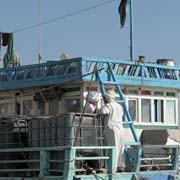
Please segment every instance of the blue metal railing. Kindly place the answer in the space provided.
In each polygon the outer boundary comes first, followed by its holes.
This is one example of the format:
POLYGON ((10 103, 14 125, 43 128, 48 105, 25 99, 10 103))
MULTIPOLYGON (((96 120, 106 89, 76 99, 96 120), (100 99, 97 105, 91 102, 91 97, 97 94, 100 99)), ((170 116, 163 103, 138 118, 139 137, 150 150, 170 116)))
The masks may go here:
POLYGON ((97 69, 103 69, 99 72, 106 78, 108 73, 107 68, 108 67, 107 62, 111 65, 117 80, 121 84, 153 86, 162 87, 167 87, 167 82, 169 88, 180 88, 180 68, 178 67, 167 66, 148 63, 143 63, 128 61, 122 61, 109 59, 91 58, 80 57, 72 59, 63 61, 50 61, 46 63, 23 66, 17 67, 8 68, 4 68, 0 69, 0 90, 14 89, 19 88, 25 88, 29 87, 49 85, 60 84, 66 83, 71 81, 90 80, 95 64, 97 63, 97 69))
POLYGON ((142 147, 140 146, 137 147, 144 149, 167 149, 170 153, 165 156, 163 156, 160 154, 154 156, 151 154, 149 158, 149 156, 141 158, 139 153, 133 153, 132 157, 134 165, 133 171, 126 173, 117 173, 114 165, 115 159, 115 147, 107 147, 109 146, 101 147, 97 146, 85 147, 66 147, 68 146, 60 147, 31 148, 0 149, 1 158, 0 159, 0 180, 3 179, 11 180, 15 179, 19 180, 23 178, 32 179, 36 178, 45 179, 49 179, 56 180, 54 179, 72 180, 74 177, 82 179, 97 179, 96 175, 91 174, 87 175, 88 174, 77 175, 75 172, 75 162, 79 161, 90 160, 103 160, 107 161, 107 172, 97 174, 98 177, 101 178, 113 179, 115 177, 120 179, 126 177, 129 177, 125 179, 129 180, 132 179, 133 174, 137 174, 142 175, 146 173, 149 174, 167 173, 176 175, 178 168, 178 151, 180 147, 177 145, 146 145, 142 147), (94 157, 89 157, 77 156, 77 151, 86 151, 88 150, 104 150, 107 152, 105 156, 98 155, 94 157), (58 159, 58 155, 56 155, 56 158, 52 159, 52 152, 61 152, 64 158, 61 160, 58 159), (18 155, 15 159, 12 155, 18 153, 23 154, 25 158, 20 160, 18 155), (57 164, 60 162, 64 164, 61 166, 56 166, 53 170, 53 163, 57 164), (40 156, 32 156, 31 152, 32 153, 38 153, 40 156), (2 158, 8 154, 9 160, 2 158), (51 174, 51 172, 55 172, 55 174, 51 174), (61 169, 62 167, 62 172, 60 175, 61 169), (3 176, 4 173, 7 176, 3 176), (21 164, 21 166, 18 165, 21 164))
MULTIPOLYGON (((117 81, 121 84, 127 85, 146 86, 163 87, 167 87, 167 82, 169 88, 180 88, 180 85, 177 83, 180 82, 180 67, 176 67, 161 65, 149 63, 144 63, 128 61, 121 61, 109 59, 86 58, 83 58, 83 62, 82 63, 83 67, 87 67, 84 70, 84 74, 92 71, 95 64, 97 63, 97 69, 104 69, 100 71, 102 72, 101 73, 104 77, 105 78, 101 80, 107 80, 108 78, 108 70, 107 72, 108 63, 110 64, 116 77, 117 81)), ((91 77, 84 77, 84 79, 88 79, 91 77)))
POLYGON ((3 174, 4 172, 7 180, 8 178, 7 174, 11 176, 10 179, 16 178, 24 176, 25 177, 32 177, 46 178, 57 179, 55 178, 66 180, 72 180, 75 175, 75 161, 92 160, 107 160, 107 172, 110 174, 115 174, 115 147, 99 147, 95 146, 87 147, 69 147, 65 146, 63 147, 56 147, 34 148, 26 148, 4 149, 0 149, 1 158, 0 159, 0 179, 4 179, 3 174), (75 153, 80 150, 104 150, 108 151, 107 156, 85 157, 77 157, 75 153), (54 159, 52 159, 52 152, 61 152, 61 155, 64 155, 64 159, 58 161, 58 156, 54 159), (52 163, 58 164, 59 162, 63 163, 63 166, 58 166, 56 165, 56 169, 52 169, 52 163), (62 172, 62 174, 56 175, 51 175, 50 172, 62 172), (19 156, 16 156, 18 153, 22 154, 24 159, 19 159, 19 156), (6 158, 4 159, 1 157, 6 155, 8 155, 9 160, 6 158), (32 153, 38 153, 38 156, 35 154, 32 153))
POLYGON ((39 64, 24 66, 0 69, 0 90, 10 89, 23 88, 35 86, 41 86, 48 85, 61 84, 65 82, 73 80, 73 78, 81 76, 80 71, 81 73, 81 60, 80 62, 78 58, 73 60, 65 61, 53 61, 41 64, 39 64))

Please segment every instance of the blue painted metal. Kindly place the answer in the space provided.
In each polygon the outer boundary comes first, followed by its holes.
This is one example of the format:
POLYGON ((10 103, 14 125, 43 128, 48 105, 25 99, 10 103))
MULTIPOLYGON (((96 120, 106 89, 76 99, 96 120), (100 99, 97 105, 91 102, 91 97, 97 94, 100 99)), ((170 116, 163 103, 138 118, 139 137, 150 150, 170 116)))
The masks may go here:
MULTIPOLYGON (((73 147, 65 146, 63 147, 52 147, 32 148, 18 148, 0 149, 0 153, 18 153, 16 152, 23 153, 27 152, 31 153, 34 152, 39 152, 40 154, 40 160, 39 158, 40 165, 39 169, 32 168, 26 169, 18 169, 18 167, 13 169, 9 169, 5 168, 4 169, 0 169, 0 173, 5 172, 18 172, 39 171, 40 173, 38 178, 43 179, 50 179, 54 180, 55 179, 72 180, 75 175, 75 161, 80 161, 85 159, 84 157, 80 157, 76 158, 76 151, 79 150, 89 150, 89 149, 93 150, 97 149, 101 150, 103 149, 107 151, 108 151, 107 156, 105 157, 101 156, 97 157, 87 157, 86 160, 89 159, 94 160, 92 159, 97 159, 101 160, 106 159, 108 160, 108 173, 107 173, 103 175, 110 178, 107 179, 112 179, 115 174, 115 169, 114 165, 115 157, 115 148, 110 146, 106 147, 99 147, 94 146, 88 147, 73 147), (50 163, 55 162, 59 162, 55 160, 50 160, 50 153, 54 151, 63 151, 61 150, 65 151, 65 160, 63 161, 64 165, 64 169, 63 176, 59 175, 60 176, 49 176, 49 172, 50 168, 51 168, 50 163)), ((6 163, 6 160, 1 160, 0 164, 5 163, 6 163)), ((10 178, 14 180, 19 178, 15 177, 16 176, 10 178)), ((11 159, 12 163, 18 159, 11 159)), ((21 162, 23 163, 27 163, 26 159, 21 162)), ((4 179, 4 177, 0 177, 0 180, 4 179)), ((87 175, 86 178, 84 177, 85 180, 88 176, 87 175)))
MULTIPOLYGON (((101 68, 107 69, 107 63, 109 62, 112 66, 117 82, 124 85, 147 86, 156 87, 167 88, 167 87, 176 89, 180 88, 180 85, 176 84, 179 82, 179 76, 180 68, 178 67, 172 67, 161 65, 147 63, 143 63, 126 61, 120 61, 109 59, 103 59, 87 58, 83 58, 83 64, 86 65, 90 64, 91 68, 95 62, 98 62, 101 68), (168 76, 167 74, 169 74, 169 78, 168 76)), ((102 71, 101 72, 101 76, 103 81, 107 80, 108 75, 106 70, 102 71)), ((90 80, 90 77, 87 76, 82 79, 86 80, 90 80)), ((85 69, 88 71, 83 71, 84 74, 89 73, 88 69, 85 69)))
POLYGON ((49 162, 49 152, 47 151, 42 151, 44 150, 40 151, 40 172, 39 177, 43 178, 44 177, 49 175, 48 172, 49 167, 50 169, 49 162))
POLYGON ((107 162, 107 166, 108 172, 107 172, 109 175, 109 180, 117 179, 115 177, 116 170, 115 163, 116 165, 115 160, 116 162, 115 158, 116 156, 115 147, 112 149, 107 151, 109 152, 107 153, 110 158, 109 159, 107 162))
MULTIPOLYGON (((76 174, 75 179, 80 180, 109 180, 111 179, 110 174, 96 174, 92 175, 77 175, 76 174)), ((117 173, 115 174, 114 174, 113 178, 117 180, 137 180, 132 177, 134 177, 134 173, 117 173)))
POLYGON ((9 68, 6 68, 0 69, 0 90, 15 89, 20 88, 24 88, 38 86, 42 86, 58 84, 62 84, 66 82, 74 80, 76 78, 81 76, 81 62, 77 57, 77 59, 66 61, 47 62, 47 63, 32 65, 9 68))
POLYGON ((71 147, 68 151, 66 149, 65 156, 64 170, 65 170, 63 174, 63 179, 66 180, 73 180, 73 177, 75 173, 74 171, 75 167, 75 163, 76 151, 74 147, 71 147))
MULTIPOLYGON (((149 171, 144 172, 139 171, 135 172, 117 173, 116 174, 114 165, 115 155, 115 148, 113 147, 101 147, 97 146, 85 147, 69 147, 63 146, 65 147, 55 147, 33 148, 20 148, 4 149, 0 149, 0 153, 15 152, 15 153, 20 152, 18 153, 31 152, 39 152, 40 154, 40 169, 36 171, 40 171, 40 175, 36 177, 32 177, 28 178, 24 177, 0 177, 0 180, 19 180, 23 178, 25 180, 42 179, 57 180, 55 179, 71 180, 75 179, 88 180, 103 179, 101 178, 108 179, 115 179, 128 180, 132 180, 135 175, 141 176, 150 175, 161 173, 171 174, 175 174, 177 173, 176 164, 171 170, 149 171), (92 160, 93 159, 105 159, 109 160, 108 173, 103 173, 87 175, 75 175, 75 165, 74 167, 75 161, 82 160, 84 160, 84 157, 80 157, 76 158, 76 151, 79 150, 87 150, 89 149, 93 150, 96 149, 104 149, 108 151, 107 158, 102 156, 98 157, 91 157, 92 160), (56 176, 58 175, 49 176, 48 173, 50 169, 49 163, 51 163, 50 157, 49 154, 53 151, 61 151, 64 150, 66 154, 65 160, 64 163, 64 171, 63 176, 60 175, 56 176)), ((179 146, 154 145, 153 147, 151 146, 144 146, 143 148, 174 148, 178 150, 179 146)), ((29 169, 19 169, 17 168, 13 169, 9 169, 3 168, 5 169, 0 169, 0 173, 5 172, 13 172, 29 171, 29 169)), ((143 161, 146 160, 160 160, 163 158, 161 157, 157 157, 153 158, 150 158, 142 159, 143 161)), ((173 156, 178 157, 178 156, 177 150, 174 154, 172 152, 172 159, 173 161, 173 156)), ((12 161, 12 163, 17 160, 15 159, 10 161, 12 161)), ((23 161, 27 163, 27 159, 23 161)), ((5 160, 0 160, 5 162, 7 161, 5 160)), ((87 157, 87 159, 90 159, 90 157, 87 157)), ((140 145, 139 148, 142 148, 140 145)), ((55 160, 52 162, 56 162, 55 160)), ((136 162, 138 162, 137 159, 136 162)))
MULTIPOLYGON (((179 155, 180 145, 145 145, 141 147, 144 149, 149 149, 147 150, 154 149, 167 149, 169 153, 169 154, 166 155, 168 156, 158 157, 155 155, 156 156, 151 155, 153 156, 146 158, 148 157, 142 158, 140 159, 141 163, 139 166, 140 167, 151 167, 151 164, 153 168, 153 166, 152 162, 154 162, 154 165, 161 168, 163 166, 169 167, 169 170, 167 170, 171 174, 172 174, 176 175, 178 171, 178 159, 179 155), (144 165, 143 166, 143 162, 149 162, 144 165), (159 164, 155 163, 156 160, 158 163, 159 164), (164 162, 165 161, 167 162, 164 162), (171 170, 171 173, 170 172, 171 170)), ((157 170, 156 172, 159 173, 160 171, 165 173, 166 170, 157 170)), ((140 168, 139 171, 140 173, 140 168)))
POLYGON ((136 163, 135 170, 137 173, 140 169, 140 165, 142 156, 144 156, 143 152, 140 146, 138 146, 137 149, 136 161, 135 165, 136 163))
POLYGON ((172 169, 177 171, 178 170, 178 166, 179 154, 178 156, 179 152, 179 148, 177 147, 175 148, 173 148, 173 155, 172 162, 173 166, 172 169))
POLYGON ((101 76, 103 81, 108 80, 108 76, 107 72, 108 62, 111 65, 116 78, 117 82, 121 84, 127 85, 146 86, 168 88, 166 87, 180 89, 180 67, 172 67, 161 65, 128 61, 123 61, 108 59, 78 57, 80 58, 76 58, 64 61, 59 61, 49 62, 41 64, 30 65, 17 67, 8 68, 4 68, 0 69, 0 91, 7 90, 16 89, 20 89, 39 86, 45 86, 61 84, 74 81, 78 82, 82 80, 86 81, 90 81, 93 70, 96 63, 97 63, 97 69, 101 69, 101 76))

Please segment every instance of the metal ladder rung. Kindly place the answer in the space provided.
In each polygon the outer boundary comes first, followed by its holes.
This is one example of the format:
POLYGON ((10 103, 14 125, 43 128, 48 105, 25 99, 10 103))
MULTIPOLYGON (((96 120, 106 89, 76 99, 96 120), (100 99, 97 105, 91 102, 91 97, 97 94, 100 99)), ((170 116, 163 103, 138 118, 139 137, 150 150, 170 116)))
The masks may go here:
POLYGON ((141 158, 141 161, 148 161, 155 160, 153 161, 158 160, 170 160, 172 158, 168 157, 160 157, 156 158, 141 158))
POLYGON ((122 100, 116 100, 117 103, 124 103, 126 101, 122 100))
POLYGON ((103 158, 103 160, 107 159, 111 159, 107 156, 102 156, 98 157, 76 157, 76 160, 80 160, 78 161, 83 160, 102 160, 103 158))
POLYGON ((126 125, 133 124, 133 121, 127 121, 123 122, 123 125, 126 125))
POLYGON ((113 84, 117 85, 118 83, 119 82, 111 81, 102 81, 103 84, 113 84))
POLYGON ((125 142, 125 146, 140 146, 142 144, 139 142, 125 142))
POLYGON ((148 165, 140 165, 140 167, 148 167, 161 166, 173 166, 173 164, 152 164, 154 165, 148 164, 150 165, 146 164, 148 165))

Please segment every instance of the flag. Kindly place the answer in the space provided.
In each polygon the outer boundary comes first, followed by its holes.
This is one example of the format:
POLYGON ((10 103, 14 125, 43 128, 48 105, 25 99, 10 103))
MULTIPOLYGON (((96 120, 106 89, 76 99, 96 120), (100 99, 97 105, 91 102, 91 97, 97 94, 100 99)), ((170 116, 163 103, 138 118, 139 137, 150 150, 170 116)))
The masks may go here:
POLYGON ((7 67, 14 66, 14 55, 13 40, 13 33, 9 33, 8 40, 8 45, 6 53, 4 59, 4 66, 7 67))
POLYGON ((10 33, 9 36, 9 38, 7 50, 6 55, 7 53, 8 59, 9 61, 13 61, 14 57, 14 53, 13 42, 13 33, 10 33))
POLYGON ((1 43, 2 37, 2 33, 0 31, 0 62, 1 60, 1 43))
POLYGON ((10 35, 10 33, 2 33, 2 46, 7 46, 9 41, 10 35))
POLYGON ((120 16, 120 20, 121 28, 123 28, 125 24, 127 10, 128 0, 121 0, 118 10, 120 16))

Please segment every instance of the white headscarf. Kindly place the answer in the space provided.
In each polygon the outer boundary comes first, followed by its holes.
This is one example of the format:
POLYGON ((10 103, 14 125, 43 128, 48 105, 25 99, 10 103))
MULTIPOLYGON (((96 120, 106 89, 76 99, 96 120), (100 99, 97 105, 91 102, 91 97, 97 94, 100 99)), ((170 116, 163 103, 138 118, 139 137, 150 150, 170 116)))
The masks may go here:
POLYGON ((115 100, 116 96, 116 94, 114 90, 109 90, 104 94, 106 95, 104 95, 108 102, 112 100, 115 100))
POLYGON ((91 91, 89 94, 88 98, 88 102, 95 103, 93 102, 98 102, 99 100, 99 94, 95 91, 91 91))

